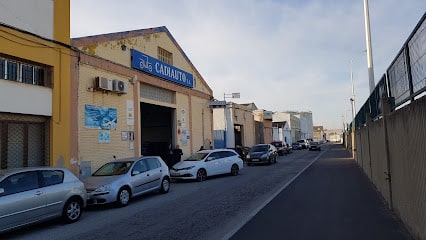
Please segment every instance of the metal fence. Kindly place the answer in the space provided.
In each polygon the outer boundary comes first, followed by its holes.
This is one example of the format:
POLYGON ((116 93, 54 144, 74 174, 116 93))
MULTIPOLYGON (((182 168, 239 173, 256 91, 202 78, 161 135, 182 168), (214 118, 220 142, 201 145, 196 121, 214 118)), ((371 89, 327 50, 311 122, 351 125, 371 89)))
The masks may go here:
POLYGON ((376 86, 374 90, 356 115, 355 121, 350 124, 349 129, 353 127, 358 128, 366 125, 367 117, 374 121, 382 117, 381 101, 383 97, 389 97, 392 110, 409 103, 415 100, 417 96, 423 94, 426 90, 426 13, 425 13, 387 70, 376 86))

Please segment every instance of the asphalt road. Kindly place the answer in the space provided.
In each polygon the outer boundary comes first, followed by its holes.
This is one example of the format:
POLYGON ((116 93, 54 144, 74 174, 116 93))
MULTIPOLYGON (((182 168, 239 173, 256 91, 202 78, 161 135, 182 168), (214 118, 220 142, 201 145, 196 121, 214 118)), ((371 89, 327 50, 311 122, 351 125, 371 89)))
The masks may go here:
POLYGON ((386 206, 384 200, 379 194, 366 176, 350 157, 348 152, 341 145, 335 145, 302 174, 287 188, 278 195, 231 238, 233 240, 268 239, 287 239, 296 240, 301 239, 306 240, 313 239, 342 240, 358 239, 369 240, 394 240, 411 239, 407 232, 395 216, 386 206))
POLYGON ((127 207, 117 208, 109 206, 91 207, 86 210, 79 222, 72 224, 64 224, 57 220, 29 227, 0 236, 0 239, 27 239, 31 240, 46 239, 74 239, 78 240, 95 239, 212 239, 245 239, 325 239, 330 240, 339 239, 410 239, 405 230, 385 205, 383 200, 353 160, 349 159, 349 153, 340 145, 327 144, 322 146, 323 152, 313 152, 305 150, 295 151, 291 154, 279 157, 278 163, 273 165, 244 167, 238 176, 223 176, 211 178, 204 182, 173 182, 169 194, 152 193, 133 200, 127 207))
POLYGON ((91 207, 86 210, 79 221, 73 224, 64 224, 57 220, 32 226, 0 236, 0 239, 76 239, 80 240, 95 239, 227 239, 264 207, 269 202, 304 169, 323 153, 301 150, 285 156, 280 156, 277 164, 262 166, 245 166, 238 176, 223 176, 211 178, 204 182, 172 182, 170 193, 164 194, 155 193, 143 196, 132 201, 127 207, 117 208, 108 206, 98 207, 91 207))

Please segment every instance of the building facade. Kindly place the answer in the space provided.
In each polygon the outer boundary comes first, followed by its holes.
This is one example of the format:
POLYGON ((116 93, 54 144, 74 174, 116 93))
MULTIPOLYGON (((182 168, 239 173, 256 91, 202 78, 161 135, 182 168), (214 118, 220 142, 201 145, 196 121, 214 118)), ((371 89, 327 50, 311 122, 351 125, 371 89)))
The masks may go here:
POLYGON ((213 140, 213 110, 208 106, 213 95, 211 89, 191 62, 166 27, 152 28, 71 39, 72 46, 79 49, 79 57, 72 62, 73 75, 72 88, 75 99, 71 114, 78 120, 73 127, 75 133, 71 138, 76 147, 72 153, 86 168, 95 168, 112 159, 144 155, 158 155, 167 160, 168 147, 179 145, 186 157, 199 149, 201 145, 209 145, 213 140))
POLYGON ((70 155, 71 148, 70 137, 71 127, 70 104, 70 59, 75 57, 70 48, 70 0, 58 1, 45 0, 35 1, 16 0, 3 2, 0 11, 0 29, 2 37, 0 41, 0 151, 1 169, 8 168, 30 166, 60 166, 70 168, 74 173, 78 173, 78 165, 70 155))
POLYGON ((273 121, 272 119, 274 129, 275 128, 282 128, 283 130, 280 131, 286 131, 290 130, 291 134, 291 141, 290 141, 286 143, 292 144, 290 143, 295 142, 301 139, 301 124, 300 119, 296 115, 291 112, 275 112, 272 117, 273 117, 273 121), (288 125, 288 129, 283 129, 286 125, 287 124, 288 125))
POLYGON ((231 102, 227 102, 225 106, 220 108, 213 108, 214 126, 215 148, 234 148, 238 146, 250 147, 256 144, 255 129, 255 123, 252 110, 250 107, 244 105, 238 104, 231 102))

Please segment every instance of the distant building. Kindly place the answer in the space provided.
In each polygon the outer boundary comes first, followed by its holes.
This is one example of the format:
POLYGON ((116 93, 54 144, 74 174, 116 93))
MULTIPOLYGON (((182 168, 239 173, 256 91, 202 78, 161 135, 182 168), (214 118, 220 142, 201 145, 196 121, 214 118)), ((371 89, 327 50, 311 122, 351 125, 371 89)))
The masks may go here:
POLYGON ((258 144, 264 143, 268 143, 272 142, 273 138, 272 121, 272 112, 263 110, 264 109, 260 109, 256 110, 253 110, 253 114, 255 123, 255 143, 258 144))
POLYGON ((272 117, 273 119, 272 121, 273 127, 278 128, 283 128, 286 124, 288 125, 288 129, 286 131, 290 130, 291 141, 287 142, 288 143, 296 142, 296 141, 301 139, 300 119, 294 114, 290 112, 275 112, 272 117))
POLYGON ((325 135, 323 126, 313 126, 313 139, 316 141, 321 141, 326 140, 326 133, 325 135))
POLYGON ((244 105, 231 102, 227 102, 226 107, 222 108, 214 108, 213 111, 214 147, 217 148, 234 148, 239 145, 240 146, 251 146, 255 145, 255 123, 252 110, 253 106, 248 107, 244 105))
POLYGON ((302 139, 310 139, 314 137, 313 132, 313 123, 312 112, 304 112, 288 111, 286 112, 278 112, 274 113, 273 118, 273 123, 287 121, 291 130, 292 142, 302 139))

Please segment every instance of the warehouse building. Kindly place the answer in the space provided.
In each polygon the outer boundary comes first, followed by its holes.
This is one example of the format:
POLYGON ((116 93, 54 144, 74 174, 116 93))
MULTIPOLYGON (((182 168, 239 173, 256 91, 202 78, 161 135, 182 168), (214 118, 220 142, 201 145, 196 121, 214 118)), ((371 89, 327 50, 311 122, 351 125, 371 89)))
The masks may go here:
POLYGON ((144 155, 159 155, 167 159, 168 145, 179 145, 185 157, 202 147, 209 148, 213 139, 213 112, 209 105, 214 96, 211 89, 173 37, 167 28, 161 27, 75 38, 71 40, 71 45, 78 50, 78 58, 73 58, 71 63, 72 77, 71 89, 74 100, 71 109, 72 116, 77 120, 73 130, 72 142, 78 146, 73 153, 82 165, 82 169, 95 168, 112 159, 144 155))

